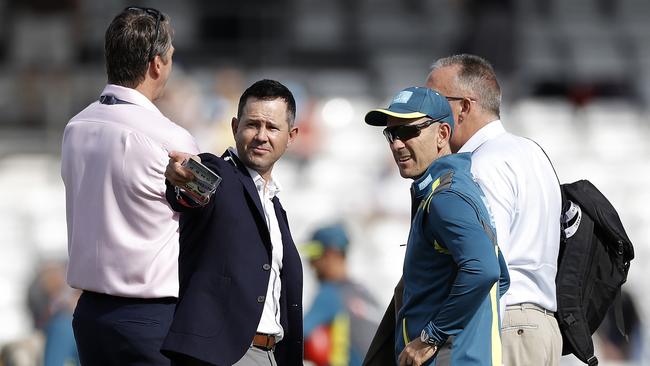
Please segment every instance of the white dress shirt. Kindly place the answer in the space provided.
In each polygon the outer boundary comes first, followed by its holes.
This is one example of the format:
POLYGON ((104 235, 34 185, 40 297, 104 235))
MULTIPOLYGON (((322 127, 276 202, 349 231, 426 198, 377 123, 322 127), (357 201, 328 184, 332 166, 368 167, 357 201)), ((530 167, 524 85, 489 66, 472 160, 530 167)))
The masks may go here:
POLYGON ((150 100, 134 89, 108 84, 100 95, 111 95, 127 103, 108 105, 94 102, 70 120, 64 131, 62 147, 62 177, 65 185, 69 259, 67 279, 69 284, 75 288, 124 297, 153 298, 178 296, 178 214, 174 213, 165 199, 166 190, 164 173, 168 160, 168 151, 174 150, 197 154, 199 150, 192 136, 184 129, 163 116, 150 100))
POLYGON ((555 283, 560 235, 561 196, 558 181, 548 158, 536 143, 528 139, 507 133, 500 121, 496 120, 483 127, 468 140, 459 152, 472 152, 472 172, 485 194, 495 221, 498 243, 508 265, 511 283, 508 291, 502 300, 506 305, 524 303, 533 303, 551 311, 557 311, 555 283))
POLYGON ((269 281, 262 316, 256 332, 268 334, 272 334, 276 336, 276 341, 280 341, 283 337, 283 329, 280 322, 280 305, 279 301, 281 293, 281 284, 280 273, 282 269, 283 253, 283 247, 282 238, 272 199, 280 192, 281 188, 278 182, 272 178, 267 182, 258 172, 247 167, 247 169, 255 184, 263 209, 267 226, 269 230, 272 244, 272 262, 269 281))

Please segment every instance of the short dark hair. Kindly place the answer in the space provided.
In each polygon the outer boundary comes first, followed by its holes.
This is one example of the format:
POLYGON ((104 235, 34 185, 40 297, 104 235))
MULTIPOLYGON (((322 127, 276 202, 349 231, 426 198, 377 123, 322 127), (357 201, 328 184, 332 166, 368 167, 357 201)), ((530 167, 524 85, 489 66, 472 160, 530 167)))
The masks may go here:
POLYGON ((105 35, 105 46, 106 68, 109 83, 127 87, 134 88, 143 81, 150 61, 157 55, 161 55, 164 62, 169 62, 165 57, 171 46, 173 35, 173 30, 170 24, 170 18, 160 11, 161 17, 157 39, 155 39, 157 18, 151 13, 138 8, 127 8, 115 17, 107 29, 105 35))
POLYGON ((491 64, 483 58, 472 54, 460 54, 439 59, 431 66, 432 70, 445 67, 458 65, 460 69, 457 75, 458 79, 458 86, 469 92, 475 93, 474 97, 478 99, 478 103, 486 110, 499 117, 500 113, 501 93, 500 86, 497 79, 496 74, 491 64))
POLYGON ((283 99, 287 105, 287 116, 289 127, 292 128, 294 124, 296 113, 296 105, 294 97, 290 90, 286 86, 275 80, 264 79, 256 82, 246 89, 240 98, 238 106, 237 118, 240 119, 243 112, 243 109, 248 99, 252 97, 263 100, 268 100, 283 99))

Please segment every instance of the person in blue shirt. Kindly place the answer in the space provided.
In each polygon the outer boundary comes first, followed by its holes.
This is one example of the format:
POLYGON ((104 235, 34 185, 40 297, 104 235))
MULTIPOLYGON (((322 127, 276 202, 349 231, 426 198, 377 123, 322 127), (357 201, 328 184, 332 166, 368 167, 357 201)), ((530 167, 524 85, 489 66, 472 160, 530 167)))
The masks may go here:
POLYGON ((342 224, 336 223, 318 228, 312 235, 311 240, 301 247, 301 252, 309 261, 319 281, 319 288, 312 304, 304 319, 305 359, 311 361, 318 366, 361 366, 363 356, 367 350, 377 327, 380 314, 378 304, 364 287, 350 280, 347 274, 346 256, 349 243, 347 231, 342 224))
POLYGON ((414 180, 411 189, 413 202, 412 219, 403 267, 403 299, 397 315, 395 327, 395 352, 397 363, 401 366, 434 365, 501 366, 501 352, 499 314, 499 298, 509 287, 509 278, 506 265, 497 245, 495 230, 483 193, 471 175, 471 153, 451 154, 449 140, 453 132, 454 122, 449 104, 445 97, 426 87, 411 87, 398 92, 388 108, 370 111, 365 117, 366 123, 375 126, 387 126, 383 131, 402 177, 414 180))

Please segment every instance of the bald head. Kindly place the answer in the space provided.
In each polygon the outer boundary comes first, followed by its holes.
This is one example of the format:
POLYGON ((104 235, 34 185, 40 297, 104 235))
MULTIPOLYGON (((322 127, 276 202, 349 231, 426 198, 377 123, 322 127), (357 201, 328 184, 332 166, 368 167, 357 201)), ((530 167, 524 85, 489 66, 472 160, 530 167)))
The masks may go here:
POLYGON ((427 82, 427 86, 440 91, 445 95, 450 96, 470 96, 474 98, 479 106, 486 112, 490 113, 494 118, 499 118, 500 114, 501 92, 500 87, 493 68, 489 62, 478 56, 466 54, 461 54, 442 58, 433 63, 427 82), (445 75, 447 80, 435 80, 435 75, 434 71, 439 71, 445 69, 445 75), (439 88, 441 84, 444 84, 451 94, 444 91, 439 88))
POLYGON ((499 85, 492 67, 487 61, 477 56, 464 54, 447 57, 437 60, 432 66, 426 82, 426 86, 439 92, 446 97, 450 103, 455 124, 454 131, 450 141, 452 152, 457 152, 476 132, 487 124, 500 118, 500 108, 501 94, 499 85))

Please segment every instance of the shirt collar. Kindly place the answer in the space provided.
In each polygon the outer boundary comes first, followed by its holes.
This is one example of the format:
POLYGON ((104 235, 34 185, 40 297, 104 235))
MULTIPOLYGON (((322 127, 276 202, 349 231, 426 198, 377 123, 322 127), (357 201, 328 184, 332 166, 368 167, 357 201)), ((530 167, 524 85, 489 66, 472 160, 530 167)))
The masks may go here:
POLYGON ((473 152, 485 142, 493 138, 506 132, 500 120, 496 120, 491 122, 484 126, 480 129, 459 149, 458 153, 467 152, 473 152))
POLYGON ((457 153, 455 154, 450 154, 437 159, 428 167, 424 174, 413 182, 412 188, 416 198, 420 199, 430 191, 432 184, 439 178, 447 172, 451 170, 462 170, 469 171, 471 164, 471 154, 467 153, 457 153))
MULTIPOLYGON (((269 195, 271 199, 277 195, 281 191, 281 187, 280 183, 271 176, 271 178, 267 183, 264 179, 258 172, 244 165, 252 179, 258 191, 263 193, 264 187, 266 185, 269 195)), ((238 153, 236 149, 232 147, 230 147, 227 149, 239 159, 238 153)))
POLYGON ((113 84, 107 84, 100 95, 111 95, 117 98, 125 101, 145 108, 151 111, 162 115, 158 108, 154 105, 152 101, 135 89, 125 87, 113 84))

